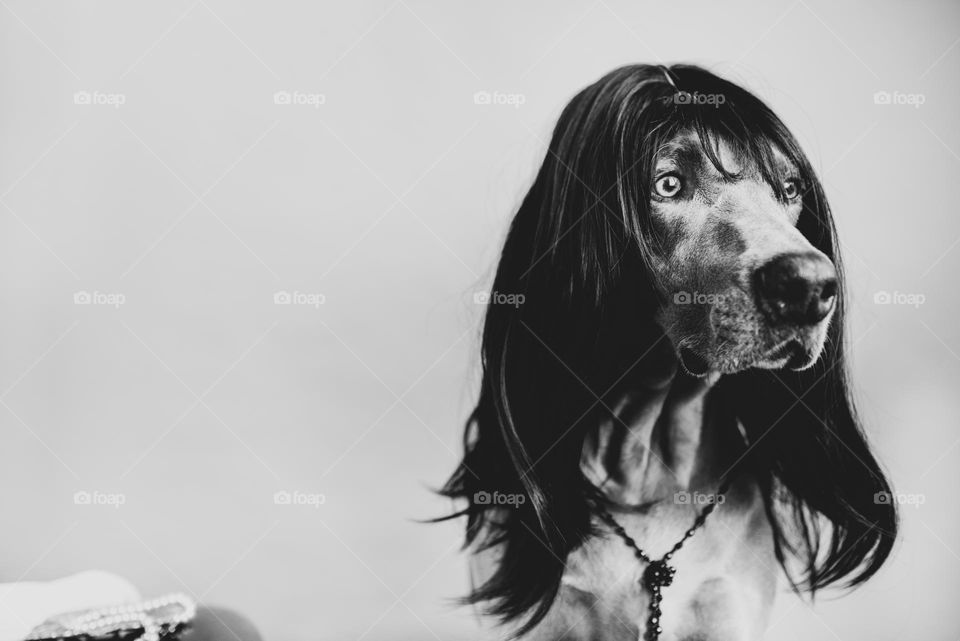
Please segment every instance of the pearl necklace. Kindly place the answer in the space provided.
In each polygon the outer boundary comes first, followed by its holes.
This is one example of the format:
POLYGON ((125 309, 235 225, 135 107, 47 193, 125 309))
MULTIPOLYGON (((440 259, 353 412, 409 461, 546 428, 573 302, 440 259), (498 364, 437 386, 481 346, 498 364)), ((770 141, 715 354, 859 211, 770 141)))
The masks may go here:
POLYGON ((135 634, 130 641, 159 641, 160 637, 177 632, 196 616, 196 602, 184 594, 171 594, 146 601, 98 608, 55 615, 33 629, 23 641, 39 641, 115 635, 119 638, 127 634, 135 634))

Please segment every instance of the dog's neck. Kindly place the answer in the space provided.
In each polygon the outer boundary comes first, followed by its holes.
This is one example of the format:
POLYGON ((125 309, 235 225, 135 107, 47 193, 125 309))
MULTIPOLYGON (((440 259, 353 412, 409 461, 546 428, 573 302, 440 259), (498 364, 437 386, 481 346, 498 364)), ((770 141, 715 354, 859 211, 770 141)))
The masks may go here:
POLYGON ((678 491, 715 490, 729 458, 731 436, 728 422, 714 410, 712 394, 719 379, 717 374, 697 378, 675 371, 670 374, 623 393, 610 409, 612 414, 588 435, 584 445, 581 464, 587 476, 614 502, 641 508, 673 496, 678 491))

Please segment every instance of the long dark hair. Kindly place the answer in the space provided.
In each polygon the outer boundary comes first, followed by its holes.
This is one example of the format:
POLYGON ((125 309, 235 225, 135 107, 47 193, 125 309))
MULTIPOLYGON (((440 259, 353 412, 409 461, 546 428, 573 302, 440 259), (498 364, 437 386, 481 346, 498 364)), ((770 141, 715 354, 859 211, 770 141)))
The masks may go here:
MULTIPOLYGON (((773 180, 772 149, 777 148, 798 166, 807 189, 798 229, 841 270, 836 232, 822 186, 793 136, 769 108, 749 92, 696 66, 629 65, 611 72, 575 96, 558 119, 545 160, 511 224, 493 284, 496 296, 514 295, 514 304, 489 304, 482 337, 482 379, 479 400, 466 425, 464 458, 441 492, 468 504, 450 517, 467 516, 466 541, 473 549, 498 546, 498 565, 490 578, 474 588, 466 601, 483 604, 505 622, 519 623, 520 635, 544 618, 557 594, 567 555, 591 534, 591 496, 596 490, 582 475, 579 462, 586 431, 609 415, 612 397, 651 364, 646 355, 657 335, 652 319, 662 300, 648 258, 657 241, 649 223, 649 180, 656 151, 680 131, 696 130, 707 154, 715 153, 710 136, 730 139, 773 180), (525 496, 521 506, 506 511, 480 497, 493 491, 525 496)), ((861 430, 848 389, 844 351, 844 290, 841 276, 838 304, 820 360, 804 372, 749 370, 722 378, 715 389, 747 432, 749 469, 762 491, 773 531, 776 555, 793 586, 813 592, 829 585, 856 586, 874 575, 891 551, 897 526, 896 510, 889 498, 890 487, 861 430)))

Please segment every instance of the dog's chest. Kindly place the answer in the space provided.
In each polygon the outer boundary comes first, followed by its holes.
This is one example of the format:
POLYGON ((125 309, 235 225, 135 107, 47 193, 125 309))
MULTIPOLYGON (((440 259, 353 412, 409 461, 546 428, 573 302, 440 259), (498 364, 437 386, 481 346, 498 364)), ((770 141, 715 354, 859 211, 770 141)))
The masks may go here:
MULTIPOLYGON (((671 585, 662 588, 661 641, 753 641, 761 638, 773 597, 778 572, 766 517, 749 504, 718 511, 670 560, 676 571, 671 585)), ((646 564, 638 560, 620 538, 605 530, 608 535, 594 538, 569 555, 560 593, 547 620, 546 634, 535 638, 594 639, 634 641, 642 637, 649 614, 650 594, 643 584, 642 577, 646 564), (565 637, 550 635, 569 629, 565 637)), ((619 516, 618 520, 652 558, 657 559, 681 537, 689 525, 692 512, 679 506, 666 506, 642 516, 619 516)))

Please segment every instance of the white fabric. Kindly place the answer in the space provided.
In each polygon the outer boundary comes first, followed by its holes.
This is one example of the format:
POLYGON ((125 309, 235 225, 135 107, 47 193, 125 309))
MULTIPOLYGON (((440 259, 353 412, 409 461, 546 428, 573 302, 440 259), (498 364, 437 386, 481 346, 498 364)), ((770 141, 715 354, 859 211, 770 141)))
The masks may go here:
POLYGON ((31 629, 53 615, 80 609, 137 601, 141 598, 135 587, 124 578, 104 571, 86 571, 55 580, 44 582, 24 582, 0 584, 0 641, 21 641, 31 629))

